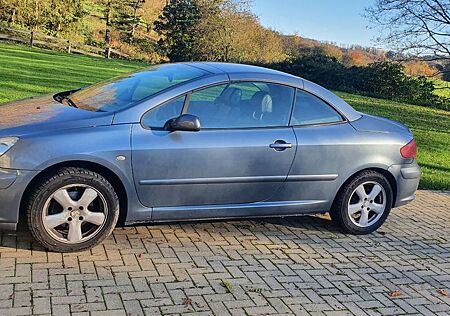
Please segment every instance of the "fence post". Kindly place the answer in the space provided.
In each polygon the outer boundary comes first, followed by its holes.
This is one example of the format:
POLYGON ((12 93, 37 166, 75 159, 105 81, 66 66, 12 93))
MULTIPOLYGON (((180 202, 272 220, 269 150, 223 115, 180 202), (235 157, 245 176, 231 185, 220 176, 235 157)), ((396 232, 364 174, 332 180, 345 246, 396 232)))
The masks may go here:
POLYGON ((67 53, 71 53, 71 45, 70 40, 67 40, 67 46, 68 44, 67 49, 67 53))
POLYGON ((33 46, 34 36, 34 32, 35 31, 31 30, 30 35, 30 42, 29 43, 31 47, 33 46))
POLYGON ((105 51, 105 56, 108 60, 110 57, 111 53, 111 49, 108 45, 105 51))

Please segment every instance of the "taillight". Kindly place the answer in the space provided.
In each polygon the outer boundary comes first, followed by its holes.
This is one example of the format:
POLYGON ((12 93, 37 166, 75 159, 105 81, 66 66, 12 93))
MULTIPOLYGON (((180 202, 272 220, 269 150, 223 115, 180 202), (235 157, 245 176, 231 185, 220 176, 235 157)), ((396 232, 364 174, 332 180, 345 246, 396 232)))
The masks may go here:
POLYGON ((406 145, 401 148, 400 152, 403 158, 416 158, 417 154, 417 147, 416 140, 414 139, 406 145))

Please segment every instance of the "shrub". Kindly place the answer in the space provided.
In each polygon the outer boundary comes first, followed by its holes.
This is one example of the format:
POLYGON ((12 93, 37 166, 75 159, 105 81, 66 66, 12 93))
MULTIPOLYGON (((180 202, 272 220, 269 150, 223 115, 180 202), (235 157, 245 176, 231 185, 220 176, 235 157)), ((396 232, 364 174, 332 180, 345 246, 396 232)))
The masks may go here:
POLYGON ((380 62, 372 63, 366 66, 360 66, 346 67, 335 58, 322 55, 310 55, 297 58, 280 63, 269 65, 270 67, 296 75, 312 81, 330 89, 359 94, 368 96, 405 102, 448 110, 450 110, 450 99, 437 96, 434 92, 435 88, 433 82, 424 77, 412 77, 405 74, 404 66, 398 63, 384 61, 380 62))

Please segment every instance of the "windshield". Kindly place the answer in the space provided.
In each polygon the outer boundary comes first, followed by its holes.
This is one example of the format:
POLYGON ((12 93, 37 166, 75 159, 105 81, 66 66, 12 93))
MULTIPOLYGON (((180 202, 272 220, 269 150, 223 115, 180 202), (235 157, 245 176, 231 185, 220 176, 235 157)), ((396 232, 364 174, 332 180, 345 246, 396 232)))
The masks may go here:
POLYGON ((169 64, 154 66, 143 71, 131 74, 118 78, 97 84, 78 91, 70 95, 66 98, 70 105, 86 110, 95 111, 114 112, 132 106, 157 93, 184 82, 204 76, 206 72, 190 66, 181 64, 169 64))

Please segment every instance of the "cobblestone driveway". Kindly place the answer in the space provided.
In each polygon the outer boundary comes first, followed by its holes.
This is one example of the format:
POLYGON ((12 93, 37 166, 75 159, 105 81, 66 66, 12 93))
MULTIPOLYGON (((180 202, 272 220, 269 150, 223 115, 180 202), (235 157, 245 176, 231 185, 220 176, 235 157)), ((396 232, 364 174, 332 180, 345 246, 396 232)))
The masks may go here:
POLYGON ((73 254, 46 253, 32 242, 26 230, 17 234, 2 234, 0 252, 0 315, 18 314, 89 315, 195 314, 216 315, 299 314, 312 315, 392 315, 411 314, 450 315, 450 195, 421 191, 415 203, 394 211, 385 226, 377 233, 361 237, 343 235, 337 232, 326 217, 314 217, 165 225, 131 227, 115 230, 114 235, 101 245, 88 252, 73 254))

